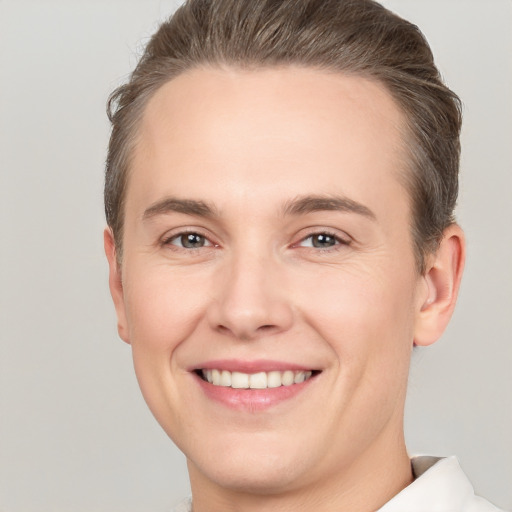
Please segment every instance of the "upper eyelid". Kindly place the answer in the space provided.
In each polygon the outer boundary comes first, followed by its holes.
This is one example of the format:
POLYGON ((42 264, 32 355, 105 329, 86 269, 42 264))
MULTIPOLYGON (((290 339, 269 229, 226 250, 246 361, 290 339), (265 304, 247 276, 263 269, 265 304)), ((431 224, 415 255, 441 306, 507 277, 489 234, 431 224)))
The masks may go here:
POLYGON ((300 237, 299 242, 316 235, 320 235, 322 234, 326 235, 331 236, 336 239, 346 243, 354 241, 353 237, 344 231, 342 231, 335 229, 318 227, 314 227, 306 230, 300 237))
POLYGON ((351 245, 352 241, 351 239, 345 239, 339 236, 335 235, 325 232, 321 232, 319 233, 313 233, 302 238, 297 242, 293 244, 293 247, 301 247, 301 244, 307 240, 315 236, 315 235, 319 235, 323 234, 334 238, 336 243, 333 246, 322 248, 302 246, 303 248, 316 250, 320 250, 323 252, 330 250, 335 250, 341 246, 347 246, 351 245))
POLYGON ((189 234, 196 234, 203 237, 213 246, 220 245, 214 241, 211 236, 202 229, 198 228, 190 227, 192 228, 176 228, 175 230, 167 231, 160 239, 160 244, 166 244, 175 239, 181 236, 189 234))
MULTIPOLYGON (((182 227, 172 229, 168 231, 160 237, 159 242, 162 244, 167 244, 172 240, 187 234, 197 234, 205 238, 213 246, 219 246, 221 245, 206 229, 194 226, 182 227)), ((344 232, 340 232, 336 229, 324 228, 320 226, 316 227, 306 228, 304 233, 296 241, 291 243, 291 246, 296 246, 305 240, 313 236, 323 234, 334 237, 338 242, 346 245, 354 242, 353 237, 344 232)))
POLYGON ((314 232, 303 237, 302 240, 304 240, 315 236, 324 235, 334 238, 335 240, 346 241, 343 237, 337 234, 327 231, 321 231, 319 232, 314 232))

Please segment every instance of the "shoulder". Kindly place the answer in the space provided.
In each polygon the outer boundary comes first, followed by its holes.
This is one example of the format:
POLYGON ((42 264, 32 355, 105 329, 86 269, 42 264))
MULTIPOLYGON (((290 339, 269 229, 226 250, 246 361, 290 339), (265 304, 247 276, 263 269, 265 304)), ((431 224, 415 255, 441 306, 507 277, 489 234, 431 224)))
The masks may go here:
POLYGON ((484 499, 475 495, 473 487, 462 470, 456 457, 441 458, 424 456, 413 458, 411 462, 415 479, 412 483, 380 509, 378 512, 503 512, 484 499))

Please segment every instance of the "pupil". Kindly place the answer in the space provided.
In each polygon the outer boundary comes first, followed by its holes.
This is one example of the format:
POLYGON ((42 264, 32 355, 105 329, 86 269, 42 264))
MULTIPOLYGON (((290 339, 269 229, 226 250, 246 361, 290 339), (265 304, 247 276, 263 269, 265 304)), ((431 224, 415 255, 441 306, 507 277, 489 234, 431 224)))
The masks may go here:
POLYGON ((314 247, 321 248, 330 247, 334 245, 335 245, 335 239, 333 236, 325 234, 314 235, 312 242, 314 247))
POLYGON ((203 247, 204 245, 204 239, 205 238, 200 235, 192 233, 181 236, 183 237, 181 241, 184 248, 196 248, 203 247))

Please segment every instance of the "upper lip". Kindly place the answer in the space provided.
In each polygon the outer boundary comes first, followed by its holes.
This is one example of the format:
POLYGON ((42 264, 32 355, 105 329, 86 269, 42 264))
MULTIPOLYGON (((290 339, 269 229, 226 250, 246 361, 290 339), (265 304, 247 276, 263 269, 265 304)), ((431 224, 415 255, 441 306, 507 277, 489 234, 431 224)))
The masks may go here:
POLYGON ((317 368, 301 364, 272 360, 253 360, 220 359, 216 360, 211 360, 200 363, 190 368, 190 371, 194 371, 206 369, 211 369, 224 370, 232 372, 238 372, 250 374, 273 371, 284 371, 288 370, 297 371, 301 371, 316 370, 317 368))

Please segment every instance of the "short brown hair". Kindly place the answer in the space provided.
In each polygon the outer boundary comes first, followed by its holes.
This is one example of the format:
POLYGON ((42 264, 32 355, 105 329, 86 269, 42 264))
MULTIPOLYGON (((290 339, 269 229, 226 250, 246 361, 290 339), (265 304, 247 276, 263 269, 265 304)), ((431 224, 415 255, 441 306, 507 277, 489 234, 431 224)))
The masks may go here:
POLYGON ((112 127, 106 167, 105 194, 106 221, 113 231, 117 249, 121 255, 125 195, 128 179, 131 156, 136 143, 137 127, 148 100, 161 85, 187 70, 201 66, 229 65, 244 68, 296 65, 355 74, 375 79, 385 86, 404 113, 407 121, 407 140, 411 166, 404 179, 412 201, 412 230, 418 267, 423 273, 426 255, 436 249, 444 229, 454 221, 453 214, 458 192, 458 175, 460 148, 461 107, 458 97, 445 86, 435 65, 429 45, 418 28, 371 0, 188 0, 153 35, 129 81, 114 91, 109 98, 108 112, 112 127))

